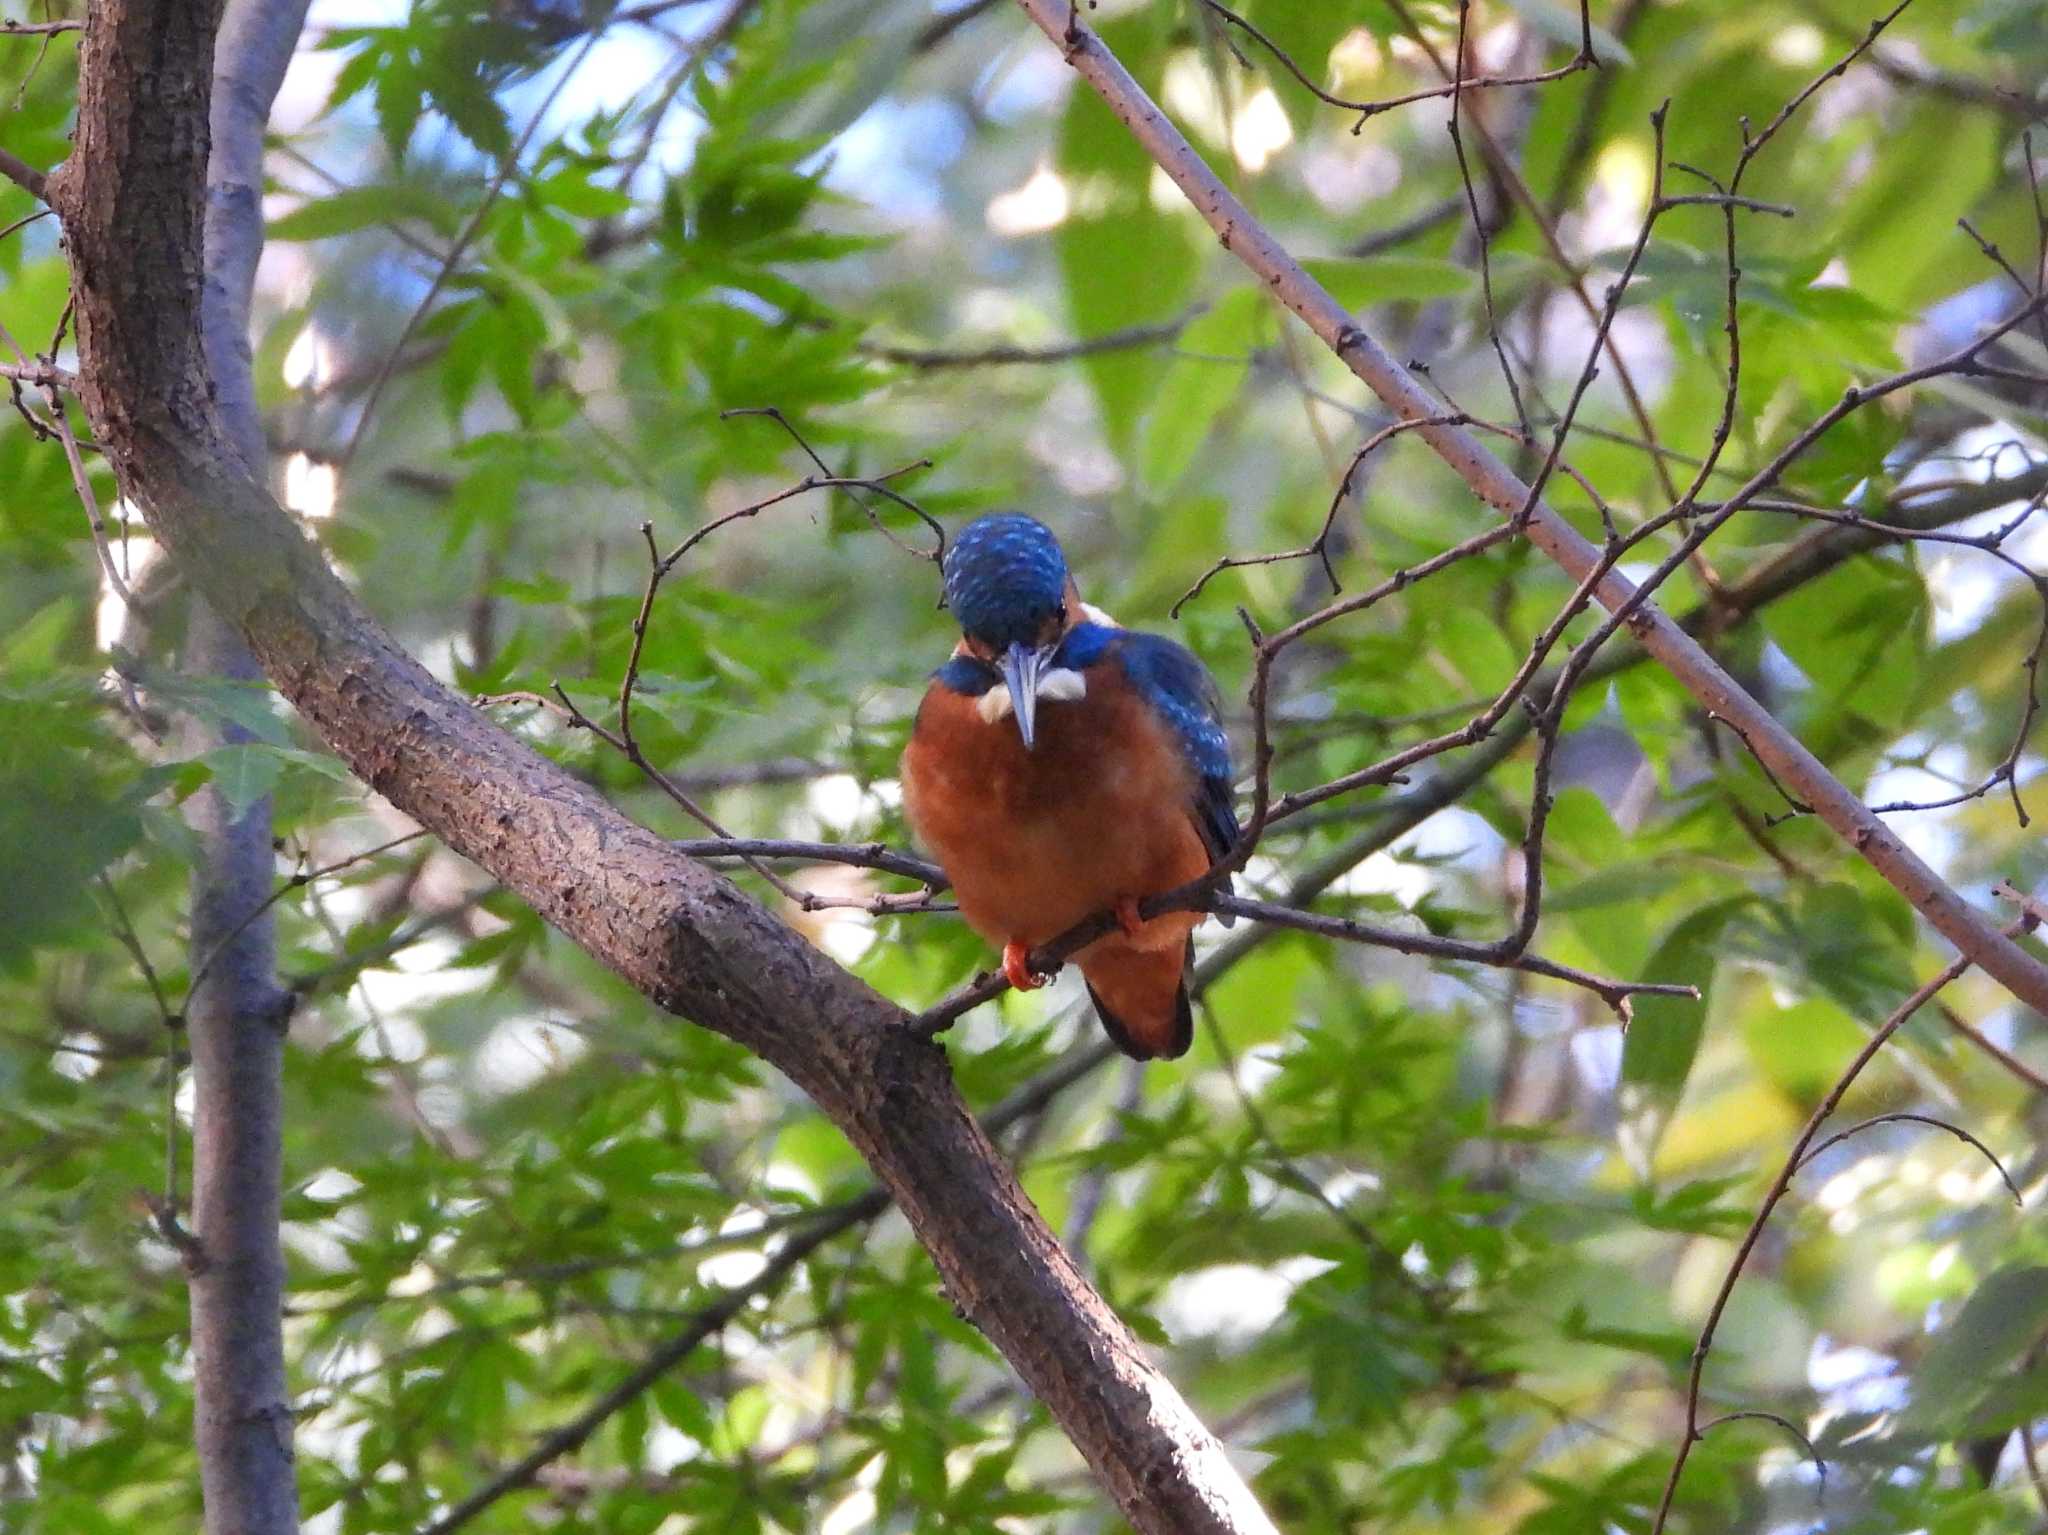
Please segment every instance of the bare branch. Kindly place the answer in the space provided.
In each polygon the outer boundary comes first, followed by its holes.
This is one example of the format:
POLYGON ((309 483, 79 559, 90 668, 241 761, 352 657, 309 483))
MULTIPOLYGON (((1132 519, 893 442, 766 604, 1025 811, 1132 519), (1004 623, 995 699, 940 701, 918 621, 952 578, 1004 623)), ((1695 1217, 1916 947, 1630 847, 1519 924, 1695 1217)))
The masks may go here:
POLYGON ((2001 899, 2018 906, 2028 919, 2035 924, 2048 923, 2048 903, 2020 889, 2009 881, 2001 881, 1993 888, 1993 893, 2001 899))
POLYGON ((629 1374, 573 1418, 543 1436, 531 1450, 427 1526, 420 1535, 452 1535, 508 1495, 530 1486, 548 1465, 579 1448, 611 1417, 646 1391, 732 1321, 754 1299, 775 1292, 803 1260, 830 1239, 883 1213, 890 1205, 887 1195, 878 1190, 848 1203, 786 1241, 753 1279, 727 1290, 675 1334, 647 1354, 629 1374))
MULTIPOLYGON (((1143 899, 1138 904, 1139 915, 1146 921, 1173 911, 1198 910, 1248 918, 1263 924, 1420 956, 1508 968, 1563 981, 1595 993, 1624 1021, 1628 1021, 1633 996, 1651 994, 1698 999, 1698 989, 1688 985, 1613 980, 1517 951, 1513 940, 1492 944, 1442 937, 1422 931, 1392 928, 1240 897, 1212 888, 1227 866, 1227 861, 1193 884, 1143 899)), ((1116 927, 1115 914, 1107 910, 1093 915, 1029 954, 1028 964, 1035 974, 1053 975, 1078 952, 1116 927)), ((1000 972, 985 975, 912 1020, 918 1032, 941 1033, 968 1012, 1010 987, 1000 972)))
POLYGON ((1771 203, 1724 193, 1706 194, 1668 194, 1658 199, 1658 206, 1663 209, 1691 206, 1702 206, 1739 209, 1768 214, 1789 219, 1797 216, 1797 210, 1787 205, 1771 203))
POLYGON ((47 176, 7 150, 0 148, 0 175, 13 182, 39 201, 46 200, 47 188, 47 176))
POLYGON ((932 461, 926 457, 870 478, 836 476, 785 414, 774 406, 732 408, 721 412, 721 419, 755 416, 772 420, 783 429, 818 470, 818 476, 808 476, 789 490, 705 524, 662 562, 665 570, 681 559, 702 538, 730 522, 755 515, 759 511, 797 495, 821 488, 842 488, 852 493, 877 531, 903 551, 936 564, 943 562, 946 541, 943 525, 911 499, 894 489, 890 481, 931 467, 932 461), (862 490, 879 494, 912 512, 935 534, 935 545, 931 551, 919 550, 895 537, 882 522, 874 508, 857 493, 862 490))
MULTIPOLYGON (((1352 919, 1301 911, 1226 894, 1215 895, 1212 909, 1221 914, 1237 915, 1295 930, 1415 955, 1485 965, 1495 965, 1563 981, 1593 992, 1626 1023, 1634 995, 1657 995, 1698 1000, 1700 991, 1695 986, 1669 983, 1620 981, 1599 976, 1535 956, 1521 954, 1502 957, 1497 945, 1441 937, 1425 932, 1389 928, 1352 919)), ((1155 914, 1141 904, 1147 917, 1155 914)))
MULTIPOLYGON (((1966 954, 1954 960, 1917 989, 1888 1016, 1849 1063, 1813 1112, 1788 1154, 1731 1259, 1693 1350, 1687 1388, 1685 1428, 1652 1525, 1652 1535, 1662 1535, 1686 1462, 1705 1431, 1700 1422, 1701 1396, 1705 1366, 1718 1328, 1743 1271, 1777 1205, 1782 1201, 1798 1171, 1810 1161, 1817 1136, 1862 1072, 1902 1026, 1972 965, 1966 954)), ((2005 928, 2002 935, 2007 941, 2035 925, 2031 915, 2005 928)))
POLYGON ((1800 1161, 1802 1167, 1816 1160, 1829 1149, 1871 1128, 1890 1123, 1914 1123, 1941 1129, 1977 1150, 1991 1165, 2019 1207, 2024 1207, 2024 1196, 1999 1157, 1977 1136, 1963 1127, 1937 1116, 1913 1112, 1894 1112, 1875 1116, 1834 1134, 1813 1146, 1800 1161))
POLYGON ((917 33, 912 43, 912 52, 920 54, 929 52, 941 46, 957 31, 973 22, 1000 4, 1002 0, 965 0, 965 2, 936 16, 917 33))
POLYGON ((91 485, 78 440, 70 424, 67 408, 55 385, 45 381, 43 388, 49 411, 49 420, 61 443, 71 474, 75 492, 86 514, 97 558, 108 589, 129 609, 137 608, 136 598, 120 573, 111 550, 108 529, 91 485))
POLYGON ((0 378, 15 383, 75 392, 78 382, 73 374, 52 364, 38 361, 28 361, 16 364, 0 364, 0 378))
POLYGON ((696 858, 746 857, 840 864, 896 874, 918 880, 934 892, 949 888, 950 882, 938 865, 879 843, 843 844, 782 839, 745 839, 724 837, 671 843, 677 851, 696 858))
MULTIPOLYGON (((1523 179, 1519 169, 1482 120, 1475 117, 1469 121, 1488 170, 1535 226, 1548 257, 1563 279, 1563 289, 1575 299, 1591 323, 1598 323, 1598 308, 1586 286, 1585 275, 1566 250, 1555 223, 1523 179)), ((1610 334, 1605 349, 1626 405, 1644 441, 1653 447, 1652 468, 1668 498, 1677 495, 1648 410, 1621 350, 1610 334)), ((1463 66, 1460 60, 1446 62, 1427 29, 1423 28, 1403 0, 1385 0, 1405 33, 1423 52, 1441 78, 1454 83, 1463 66)), ((1461 177, 1469 179, 1456 126, 1460 118, 1454 113, 1451 120, 1454 148, 1458 148, 1461 177)), ((1460 0, 1462 17, 1470 0, 1460 0)), ((1503 361, 1496 333, 1491 337, 1503 361)))
MULTIPOLYGON (((1450 110, 1445 124, 1471 220, 1471 232, 1479 269, 1486 335, 1511 402, 1517 425, 1525 436, 1529 433, 1529 415, 1502 337, 1493 286, 1491 244, 1506 218, 1497 216, 1491 223, 1483 216, 1460 129, 1470 22, 1470 0, 1458 0, 1458 24, 1449 77, 1450 110)), ((1496 150, 1491 157, 1497 173, 1507 158, 1496 150)), ((1445 73, 1441 59, 1423 42, 1440 74, 1445 73)), ((1646 436, 1651 435, 1646 419, 1642 424, 1646 436)), ((1411 24, 1409 33, 1421 40, 1411 24)))
POLYGON ((13 221, 0 230, 0 243, 4 241, 21 230, 45 218, 54 217, 54 210, 45 207, 31 212, 13 221))
POLYGON ((1471 418, 1458 412, 1434 417, 1395 422, 1372 434, 1354 453, 1336 488, 1319 532, 1310 543, 1298 549, 1260 555, 1219 557, 1172 605, 1168 616, 1178 618, 1182 609, 1199 595, 1211 580, 1228 570, 1313 558, 1318 560, 1333 592, 1342 593, 1342 584, 1329 557, 1328 547, 1337 517, 1351 494, 1358 471, 1378 448, 1402 433, 1425 424, 1470 424, 1471 418))
POLYGON ((371 420, 411 341, 466 255, 532 139, 563 90, 601 38, 602 28, 590 31, 530 117, 517 140, 505 151, 477 206, 457 234, 423 296, 412 309, 367 389, 353 430, 336 459, 337 470, 345 470, 353 460, 367 434, 371 420))
POLYGON ((1731 191, 1739 189, 1743 175, 1756 156, 1800 109, 1827 83, 1844 75, 1850 66, 1872 46, 1893 21, 1907 9, 1913 0, 1900 0, 1889 12, 1872 21, 1861 39, 1785 103, 1760 132, 1752 134, 1744 123, 1744 146, 1730 183, 1731 191))
MULTIPOLYGON (((1595 597, 1612 611, 1622 611, 1636 636, 1704 706, 1738 723, 1773 769, 1937 928, 2029 1005, 2048 1011, 2048 966, 2001 934, 1901 841, 1675 623, 1652 605, 1639 602, 1634 586, 1613 569, 1600 576, 1601 552, 1540 501, 1528 511, 1527 537, 1576 579, 1598 576, 1595 597)), ((1366 382, 1399 419, 1415 419, 1441 413, 1429 395, 1379 347, 1226 188, 1105 46, 1053 0, 1018 0, 1037 25, 1120 117, 1232 252, 1366 382)), ((1516 514, 1530 501, 1528 488, 1464 428, 1440 424, 1417 429, 1488 505, 1516 514)), ((1754 495, 1800 450, 1796 447, 1758 475, 1754 495)), ((1887 388, 1905 388, 1912 380, 1901 375, 1887 388)), ((1858 389, 1848 408, 1874 393, 1858 389)))
POLYGON ((1405 220, 1359 240, 1345 250, 1348 255, 1364 258, 1382 254, 1457 218, 1464 205, 1460 198, 1454 197, 1438 201, 1405 220))
POLYGON ((1043 347, 1000 345, 964 351, 949 351, 867 342, 858 343, 857 350, 875 359, 923 371, 941 371, 994 366, 1057 364, 1113 352, 1157 345, 1176 339, 1195 316, 1191 313, 1170 321, 1129 327, 1092 338, 1043 347))
POLYGON ((2048 1472, 2044 1472, 2039 1453, 2034 1426, 2031 1421, 2023 1421, 2018 1429, 2024 1467, 2044 1516, 2048 1518, 2048 1472))
MULTIPOLYGON (((928 895, 907 898, 887 895, 858 899, 824 896, 791 884, 746 850, 679 782, 652 763, 634 732, 633 702, 656 598, 664 579, 694 547, 716 530, 813 489, 863 487, 876 490, 910 508, 932 528, 938 540, 937 550, 927 555, 890 535, 873 509, 862 503, 877 530, 912 555, 938 561, 943 555, 944 531, 934 518, 889 485, 888 480, 929 465, 929 460, 921 460, 882 476, 863 480, 809 476, 794 487, 707 522, 664 557, 656 543, 651 521, 639 526, 648 556, 648 573, 631 629, 631 643, 617 697, 617 730, 608 730, 583 711, 557 681, 553 686, 554 702, 533 694, 510 694, 478 699, 479 704, 538 702, 572 726, 589 731, 631 761, 652 784, 719 839, 721 851, 737 858, 797 908, 806 912, 849 907, 865 909, 876 914, 934 910, 928 895)), ((725 416, 760 415, 776 421, 824 473, 825 467, 810 445, 777 408, 730 409, 725 416)))
POLYGON ((184 1011, 190 1007, 192 997, 198 993, 214 967, 248 928, 264 917, 285 897, 317 880, 341 873, 428 835, 423 830, 415 830, 321 867, 295 872, 216 940, 211 949, 200 954, 188 987, 184 1011))
POLYGON ((1827 1465, 1809 1436, 1788 1418, 1776 1413, 1760 1409, 1746 1409, 1723 1414, 1699 1426, 1701 1437, 1726 1424, 1739 1421, 1763 1421, 1777 1426, 1802 1447, 1815 1468, 1818 1482, 1816 1497, 1824 1496, 1827 1473, 1827 1465))
POLYGON ((1418 102, 1456 96, 1460 91, 1535 85, 1556 81, 1589 68, 1598 68, 1601 63, 1591 47, 1590 21, 1585 0, 1581 2, 1582 38, 1579 50, 1568 63, 1550 70, 1515 76, 1471 78, 1438 87, 1427 88, 1381 101, 1355 101, 1330 93, 1265 32, 1217 0, 1199 0, 1205 9, 1224 23, 1242 31, 1268 52, 1302 87, 1328 105, 1359 114, 1351 132, 1356 136, 1372 117, 1418 102))
POLYGON ((1966 1020, 1945 1002, 1937 1001, 1936 1006, 1948 1027, 1966 1040, 2037 1094, 2048 1094, 2048 1078, 1991 1039, 1980 1029, 1966 1020))

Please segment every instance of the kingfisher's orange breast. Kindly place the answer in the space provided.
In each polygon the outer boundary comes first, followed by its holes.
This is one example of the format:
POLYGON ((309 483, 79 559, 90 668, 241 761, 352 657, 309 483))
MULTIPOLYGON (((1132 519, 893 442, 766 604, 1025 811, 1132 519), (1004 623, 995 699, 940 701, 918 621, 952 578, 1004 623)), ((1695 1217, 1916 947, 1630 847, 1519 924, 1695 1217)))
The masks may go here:
MULTIPOLYGON (((983 721, 974 699, 933 683, 922 704, 902 764, 906 811, 916 836, 948 872, 968 923, 996 943, 1042 944, 1115 901, 1167 891, 1202 875, 1211 863, 1193 818, 1194 776, 1166 725, 1132 692, 1115 666, 1097 666, 1086 672, 1087 692, 1078 700, 1039 699, 1034 749, 1025 750, 1013 716, 983 721)), ((1200 918, 1178 912, 1144 926, 1141 947, 1177 948, 1200 918)))

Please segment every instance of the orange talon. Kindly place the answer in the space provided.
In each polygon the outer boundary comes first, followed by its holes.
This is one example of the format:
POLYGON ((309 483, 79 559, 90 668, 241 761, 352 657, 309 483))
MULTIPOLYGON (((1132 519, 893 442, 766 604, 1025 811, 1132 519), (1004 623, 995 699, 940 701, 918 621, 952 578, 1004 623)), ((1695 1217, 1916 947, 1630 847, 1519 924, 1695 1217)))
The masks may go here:
POLYGON ((1022 991, 1037 989, 1045 984, 1045 980, 1031 970, 1028 959, 1029 946, 1014 940, 1004 946, 1002 958, 1002 966, 1005 977, 1013 988, 1022 991))
POLYGON ((1114 912, 1118 925, 1127 937, 1136 937, 1143 924, 1139 911, 1139 900, 1134 897, 1126 896, 1118 898, 1114 904, 1114 912))

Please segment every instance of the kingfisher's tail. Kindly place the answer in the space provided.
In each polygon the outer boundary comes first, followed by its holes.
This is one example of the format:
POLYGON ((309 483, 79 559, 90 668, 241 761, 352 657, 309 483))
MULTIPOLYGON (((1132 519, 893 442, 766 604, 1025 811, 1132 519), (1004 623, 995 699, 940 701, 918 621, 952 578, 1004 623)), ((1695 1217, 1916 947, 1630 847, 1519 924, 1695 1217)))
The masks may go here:
POLYGON ((1137 1060, 1180 1058, 1191 1047, 1193 1027, 1191 1005, 1185 982, 1185 971, 1192 958, 1192 944, 1162 949, 1141 949, 1110 938, 1093 945, 1080 963, 1089 994, 1107 1034, 1122 1052, 1137 1060))

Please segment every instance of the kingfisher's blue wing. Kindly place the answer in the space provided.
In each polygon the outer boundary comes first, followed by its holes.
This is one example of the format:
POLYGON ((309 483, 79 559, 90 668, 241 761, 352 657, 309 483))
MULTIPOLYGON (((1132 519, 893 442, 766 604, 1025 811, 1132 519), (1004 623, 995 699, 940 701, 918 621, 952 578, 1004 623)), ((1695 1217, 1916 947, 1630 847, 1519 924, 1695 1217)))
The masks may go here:
POLYGON ((1184 647, 1164 637, 1133 631, 1119 631, 1110 653, 1140 697, 1168 724, 1196 779, 1196 799, 1191 811, 1212 858, 1221 858, 1234 844, 1240 831, 1233 805, 1233 777, 1230 742, 1221 722, 1221 701, 1215 683, 1201 661, 1184 647))

